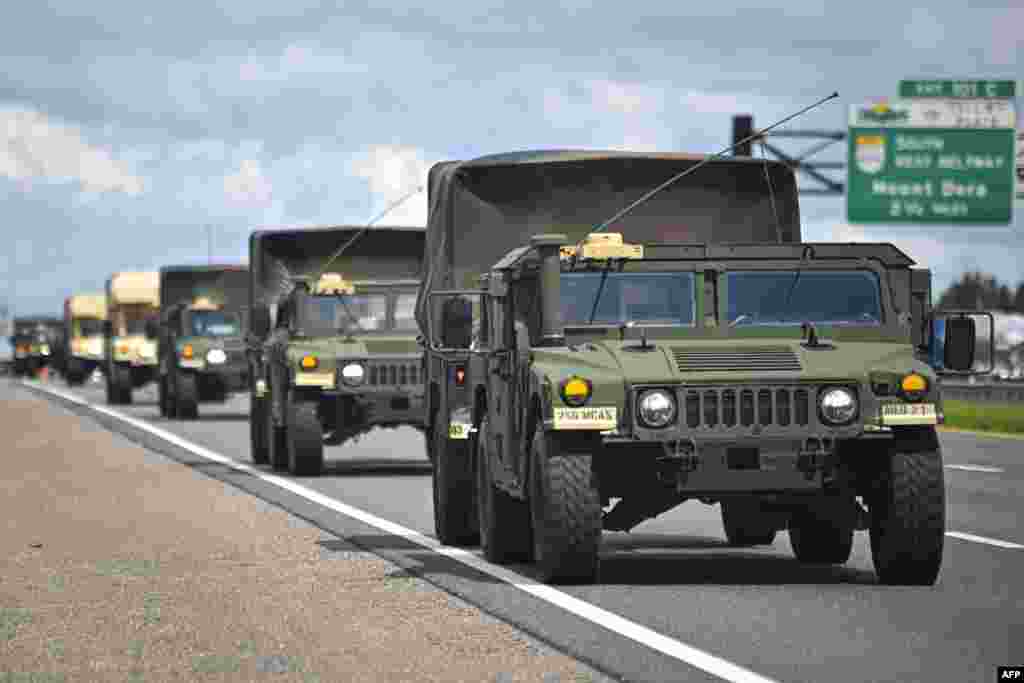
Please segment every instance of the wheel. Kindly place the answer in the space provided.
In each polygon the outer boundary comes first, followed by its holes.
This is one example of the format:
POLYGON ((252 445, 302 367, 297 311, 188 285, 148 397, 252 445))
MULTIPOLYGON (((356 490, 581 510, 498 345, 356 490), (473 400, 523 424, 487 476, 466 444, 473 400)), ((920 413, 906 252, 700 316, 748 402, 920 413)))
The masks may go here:
POLYGON ((945 530, 945 492, 941 451, 933 428, 925 435, 934 447, 920 452, 906 452, 895 450, 889 455, 870 507, 871 519, 870 538, 873 563, 881 583, 891 585, 935 585, 941 567, 945 530))
POLYGON ((529 507, 522 501, 517 500, 493 485, 488 454, 489 442, 488 421, 485 417, 479 428, 476 441, 477 502, 480 542, 485 559, 496 564, 507 564, 518 561, 529 562, 531 553, 529 507))
POLYGON ((318 397, 308 397, 293 393, 290 397, 288 408, 288 420, 286 434, 288 461, 288 469, 291 474, 302 476, 315 476, 322 472, 324 460, 323 429, 317 414, 318 397))
POLYGON ((126 405, 132 403, 132 382, 131 369, 114 363, 110 368, 107 384, 107 400, 109 404, 116 405, 126 405))
POLYGON ((193 420, 198 418, 198 384, 196 375, 184 372, 178 372, 174 378, 175 389, 172 399, 175 415, 178 419, 193 420))
POLYGON ((730 544, 736 546, 770 545, 774 542, 777 532, 770 520, 765 520, 756 504, 734 501, 721 501, 721 515, 726 537, 730 544))
POLYGON ((591 583, 597 580, 599 568, 599 550, 602 527, 602 511, 599 488, 592 467, 592 455, 581 453, 565 453, 556 437, 538 428, 532 442, 529 484, 533 535, 534 560, 545 583, 568 582, 591 583))
POLYGON ((166 418, 168 414, 167 405, 166 378, 162 376, 157 379, 158 397, 158 408, 160 416, 166 418))
POLYGON ((267 464, 269 460, 267 439, 266 414, 265 399, 255 397, 251 392, 250 397, 250 430, 251 458, 255 464, 267 464))
POLYGON ((851 522, 811 508, 795 514, 789 523, 789 535, 791 547, 797 559, 805 563, 830 564, 842 564, 848 561, 852 548, 854 528, 851 522))
POLYGON ((273 469, 281 471, 286 470, 288 465, 288 456, 286 436, 287 430, 285 426, 278 426, 274 424, 271 403, 272 399, 264 399, 266 410, 264 423, 266 428, 266 439, 268 459, 273 469))
MULTIPOLYGON (((460 546, 470 546, 480 544, 479 522, 475 491, 476 484, 472 456, 471 441, 452 441, 440 435, 443 431, 438 428, 432 450, 434 454, 432 474, 435 532, 438 539, 443 545, 460 546)), ((441 424, 437 417, 434 424, 441 424)))

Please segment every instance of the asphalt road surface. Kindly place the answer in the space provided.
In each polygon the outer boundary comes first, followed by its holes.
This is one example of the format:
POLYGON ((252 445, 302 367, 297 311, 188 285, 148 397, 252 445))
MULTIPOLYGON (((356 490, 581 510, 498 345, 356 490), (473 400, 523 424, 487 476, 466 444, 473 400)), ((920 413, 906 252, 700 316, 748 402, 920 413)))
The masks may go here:
MULTIPOLYGON (((604 533, 601 585, 559 587, 547 597, 499 579, 264 480, 205 460, 108 416, 98 416, 110 426, 213 476, 229 481, 393 561, 610 674, 631 681, 671 681, 760 680, 822 682, 994 680, 997 665, 1024 664, 1024 532, 1018 528, 1024 480, 1024 441, 943 433, 948 509, 948 531, 943 569, 936 587, 889 587, 876 584, 866 533, 857 533, 852 559, 842 567, 800 565, 792 556, 787 535, 781 532, 772 547, 734 550, 725 544, 718 508, 691 501, 626 533, 604 533), (566 608, 566 594, 605 611, 566 608)), ((319 478, 282 478, 426 536, 433 536, 431 481, 421 436, 412 429, 376 430, 357 443, 328 448, 327 472, 319 478)), ((200 421, 168 421, 159 417, 152 388, 137 392, 135 405, 112 409, 240 463, 250 464, 246 395, 223 405, 202 404, 200 421)), ((105 406, 100 384, 70 392, 94 405, 105 406)), ((532 577, 529 566, 512 566, 525 583, 532 577)))

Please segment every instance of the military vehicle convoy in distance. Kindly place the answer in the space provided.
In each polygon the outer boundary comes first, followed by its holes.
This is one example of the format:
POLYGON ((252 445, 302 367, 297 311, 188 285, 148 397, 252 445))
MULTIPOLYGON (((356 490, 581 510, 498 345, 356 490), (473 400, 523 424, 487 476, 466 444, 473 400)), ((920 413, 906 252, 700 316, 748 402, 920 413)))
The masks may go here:
POLYGON ((150 336, 158 338, 159 375, 158 380, 160 414, 165 417, 181 419, 198 419, 200 402, 226 402, 231 394, 249 390, 248 367, 243 336, 244 314, 248 301, 249 274, 246 266, 233 265, 169 266, 161 268, 159 297, 161 309, 159 322, 151 322, 150 336))
POLYGON ((359 227, 341 227, 256 231, 250 237, 250 374, 252 381, 250 418, 253 461, 298 474, 316 474, 322 471, 325 444, 334 446, 378 427, 411 426, 422 430, 423 385, 419 374, 421 355, 416 340, 418 332, 413 312, 420 279, 424 242, 423 228, 373 227, 364 232, 359 227))
POLYGON ((62 364, 63 342, 62 324, 60 318, 49 316, 26 316, 14 318, 12 334, 10 341, 13 348, 13 374, 17 377, 31 377, 44 367, 59 369, 62 364))
POLYGON ((157 339, 146 333, 152 331, 147 324, 159 316, 159 272, 120 272, 114 274, 107 280, 105 288, 108 319, 104 323, 106 394, 108 404, 131 404, 133 391, 157 379, 157 339))
POLYGON ((101 294, 77 294, 65 299, 63 320, 66 358, 64 365, 64 375, 67 386, 77 386, 83 384, 104 361, 104 324, 106 320, 106 297, 101 294))
POLYGON ((726 536, 735 545, 768 544, 785 528, 795 555, 803 562, 842 564, 849 558, 854 530, 869 530, 875 570, 883 584, 933 584, 940 569, 945 528, 942 456, 934 425, 943 421, 939 374, 970 371, 975 355, 974 313, 931 311, 930 273, 889 243, 802 243, 795 177, 781 163, 741 158, 716 158, 627 213, 603 233, 594 229, 655 187, 704 159, 696 156, 578 152, 535 152, 437 164, 430 171, 427 273, 416 312, 427 339, 428 427, 434 438, 435 524, 442 543, 469 544, 478 535, 488 561, 534 561, 544 581, 597 581, 601 530, 625 531, 690 499, 720 505, 726 536), (942 363, 927 364, 935 320, 945 322, 942 363), (482 270, 476 289, 465 289, 482 270))

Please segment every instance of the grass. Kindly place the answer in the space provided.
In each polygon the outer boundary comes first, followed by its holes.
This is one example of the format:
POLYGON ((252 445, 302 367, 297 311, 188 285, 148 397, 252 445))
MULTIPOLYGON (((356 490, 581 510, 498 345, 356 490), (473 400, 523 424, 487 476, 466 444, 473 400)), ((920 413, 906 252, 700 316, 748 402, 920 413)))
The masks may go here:
POLYGON ((1024 434, 1024 403, 971 402, 959 400, 944 400, 943 404, 945 416, 945 426, 966 430, 1018 434, 1024 434))

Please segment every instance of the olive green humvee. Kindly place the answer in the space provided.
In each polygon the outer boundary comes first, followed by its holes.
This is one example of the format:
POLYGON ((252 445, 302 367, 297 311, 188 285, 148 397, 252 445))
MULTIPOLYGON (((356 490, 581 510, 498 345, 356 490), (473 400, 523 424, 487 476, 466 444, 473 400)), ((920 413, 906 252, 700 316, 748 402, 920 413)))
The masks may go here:
POLYGON ((248 297, 249 279, 248 269, 240 264, 193 266, 166 266, 160 269, 160 291, 161 313, 159 323, 153 322, 151 334, 159 339, 159 375, 158 386, 160 415, 180 419, 198 419, 199 404, 205 402, 225 403, 232 394, 248 390, 248 366, 243 336, 243 319, 248 297))
POLYGON ((417 329, 413 311, 420 277, 425 231, 418 227, 373 227, 367 230, 355 226, 254 232, 250 238, 250 311, 249 358, 252 383, 250 421, 253 460, 298 474, 316 474, 322 472, 325 445, 336 445, 380 427, 410 426, 422 431, 421 353, 416 343, 417 329))
POLYGON ((849 558, 854 530, 869 530, 875 569, 884 583, 933 584, 940 568, 945 527, 942 457, 935 426, 943 421, 939 376, 945 372, 968 373, 974 365, 975 313, 931 311, 931 275, 890 243, 802 243, 794 172, 780 163, 738 158, 714 159, 601 232, 594 226, 703 158, 672 154, 535 152, 443 164, 431 169, 428 271, 417 307, 427 347, 428 431, 434 434, 435 526, 443 543, 471 544, 478 536, 488 561, 534 561, 544 581, 597 580, 601 531, 625 531, 690 499, 720 506, 726 536, 733 545, 770 544, 784 528, 798 560, 841 564, 849 558), (936 340, 934 321, 944 322, 945 337, 936 340))

